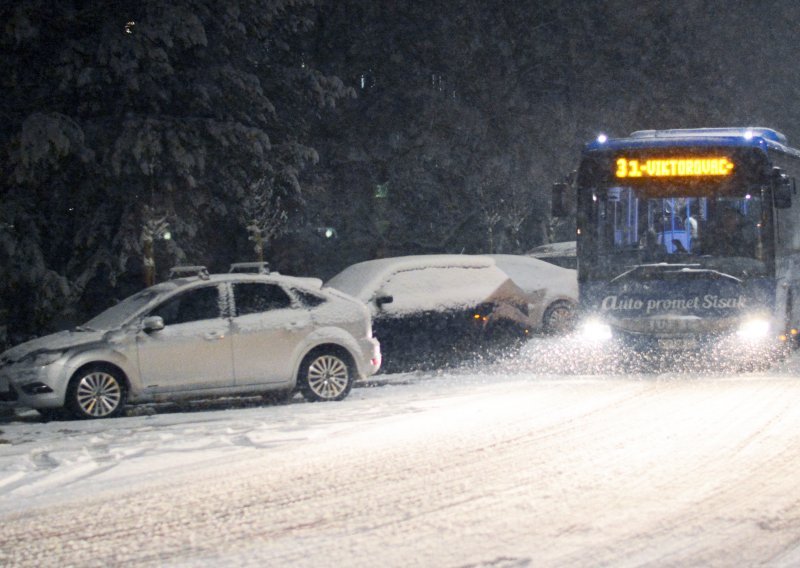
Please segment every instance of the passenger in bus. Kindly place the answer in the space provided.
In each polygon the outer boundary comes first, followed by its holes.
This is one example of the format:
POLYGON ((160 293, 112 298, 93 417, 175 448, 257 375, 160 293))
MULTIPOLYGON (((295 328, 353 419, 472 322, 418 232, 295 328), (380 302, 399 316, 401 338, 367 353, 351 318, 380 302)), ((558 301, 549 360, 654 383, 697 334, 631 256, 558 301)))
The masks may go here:
POLYGON ((690 210, 690 211, 685 221, 685 225, 690 235, 690 239, 694 240, 698 238, 698 222, 696 217, 695 212, 690 210))

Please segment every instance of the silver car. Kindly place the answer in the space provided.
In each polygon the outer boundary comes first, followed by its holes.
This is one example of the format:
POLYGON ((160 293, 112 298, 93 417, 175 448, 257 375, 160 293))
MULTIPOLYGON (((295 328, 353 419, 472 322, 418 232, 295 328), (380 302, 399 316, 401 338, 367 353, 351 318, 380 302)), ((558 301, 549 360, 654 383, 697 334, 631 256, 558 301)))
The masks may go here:
POLYGON ((263 393, 273 398, 289 397, 298 389, 310 402, 345 399, 355 381, 377 373, 381 363, 380 345, 372 335, 370 315, 362 302, 336 290, 322 289, 320 280, 270 274, 209 274, 201 269, 196 276, 178 278, 147 288, 113 306, 75 330, 56 333, 14 347, 0 356, 0 391, 8 389, 19 404, 39 410, 44 416, 62 414, 64 409, 77 418, 105 418, 121 414, 126 402, 160 401, 192 397, 263 393))

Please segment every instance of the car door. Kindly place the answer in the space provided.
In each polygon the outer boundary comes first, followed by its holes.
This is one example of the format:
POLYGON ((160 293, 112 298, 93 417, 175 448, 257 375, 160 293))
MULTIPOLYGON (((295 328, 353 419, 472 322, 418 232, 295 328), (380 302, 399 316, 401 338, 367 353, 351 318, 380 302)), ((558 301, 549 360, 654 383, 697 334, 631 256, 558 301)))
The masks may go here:
POLYGON ((309 310, 293 300, 283 287, 275 283, 257 282, 241 282, 232 284, 235 315, 232 320, 232 338, 235 381, 238 386, 290 381, 295 365, 294 355, 298 346, 314 328, 309 310))
POLYGON ((222 309, 227 302, 222 301, 228 292, 227 286, 211 284, 191 289, 173 296, 150 311, 148 316, 160 316, 164 321, 165 327, 158 331, 137 334, 137 344, 140 372, 143 384, 147 392, 167 392, 229 387, 233 385, 232 344, 230 330, 230 323, 222 309))

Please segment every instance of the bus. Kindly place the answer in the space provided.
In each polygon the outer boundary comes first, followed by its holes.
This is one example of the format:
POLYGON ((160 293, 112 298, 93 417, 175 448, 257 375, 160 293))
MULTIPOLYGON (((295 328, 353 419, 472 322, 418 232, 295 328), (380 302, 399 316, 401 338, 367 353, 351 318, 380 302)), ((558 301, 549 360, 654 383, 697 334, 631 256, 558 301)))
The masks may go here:
POLYGON ((766 349, 771 353, 784 353, 800 329, 800 224, 796 180, 800 173, 800 150, 789 147, 785 135, 768 128, 709 128, 637 131, 625 138, 611 139, 603 136, 585 146, 571 189, 561 183, 553 187, 553 215, 576 214, 580 331, 584 339, 599 343, 613 341, 627 349, 664 353, 725 348, 730 354, 766 349))

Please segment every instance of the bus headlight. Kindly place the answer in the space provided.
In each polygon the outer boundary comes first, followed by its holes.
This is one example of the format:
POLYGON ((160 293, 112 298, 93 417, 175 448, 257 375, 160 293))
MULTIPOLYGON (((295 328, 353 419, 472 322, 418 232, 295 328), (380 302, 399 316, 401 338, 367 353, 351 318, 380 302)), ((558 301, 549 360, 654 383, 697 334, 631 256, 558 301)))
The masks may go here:
POLYGON ((588 342, 597 343, 608 341, 612 338, 612 334, 611 327, 601 321, 592 319, 586 321, 580 326, 579 331, 580 337, 588 342))
POLYGON ((770 322, 768 320, 759 318, 755 318, 744 321, 736 332, 740 339, 748 341, 755 341, 764 339, 769 336, 771 328, 770 322))

